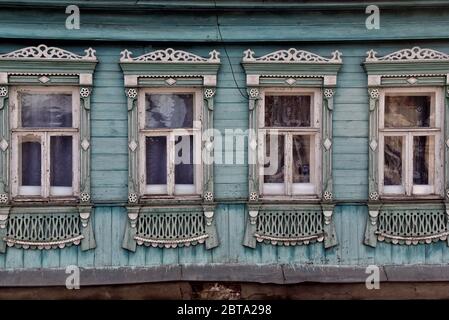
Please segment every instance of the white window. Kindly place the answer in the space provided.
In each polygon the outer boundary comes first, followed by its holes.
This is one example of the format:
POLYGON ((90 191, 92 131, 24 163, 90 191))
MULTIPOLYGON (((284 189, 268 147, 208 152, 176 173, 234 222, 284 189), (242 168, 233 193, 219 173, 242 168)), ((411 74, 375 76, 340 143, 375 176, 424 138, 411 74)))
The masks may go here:
POLYGON ((14 87, 10 92, 11 114, 12 152, 11 159, 12 195, 17 200, 59 198, 72 198, 79 195, 79 155, 78 151, 79 139, 79 89, 67 87, 14 87))
POLYGON ((438 88, 388 88, 381 91, 379 103, 379 139, 380 143, 379 154, 379 177, 381 194, 385 196, 399 196, 438 195, 442 194, 443 172, 443 146, 442 142, 443 104, 443 91, 438 88))
POLYGON ((297 88, 272 88, 263 89, 261 108, 259 116, 259 139, 265 160, 260 162, 260 191, 263 196, 298 196, 315 197, 321 193, 321 177, 320 170, 321 166, 320 147, 320 126, 322 97, 321 90, 317 89, 297 88))
POLYGON ((160 89, 153 88, 139 90, 139 114, 140 174, 140 193, 145 196, 165 197, 188 196, 196 197, 200 196, 202 191, 201 174, 201 127, 202 91, 198 89, 160 89))

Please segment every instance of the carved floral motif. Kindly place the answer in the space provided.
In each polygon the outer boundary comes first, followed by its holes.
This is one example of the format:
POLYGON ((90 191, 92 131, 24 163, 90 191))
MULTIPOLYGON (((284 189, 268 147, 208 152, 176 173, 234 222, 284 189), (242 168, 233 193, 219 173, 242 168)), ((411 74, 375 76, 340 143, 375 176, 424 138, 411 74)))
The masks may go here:
POLYGON ((220 63, 219 52, 214 50, 209 53, 209 58, 205 58, 192 53, 180 50, 176 50, 172 48, 168 48, 164 50, 157 50, 140 56, 132 59, 132 52, 126 49, 121 52, 120 62, 156 62, 165 63, 169 62, 208 63, 220 63))
POLYGON ((384 61, 386 62, 409 61, 424 60, 428 61, 443 60, 449 60, 449 55, 432 49, 416 47, 409 49, 403 49, 392 53, 382 57, 376 57, 377 52, 371 50, 367 52, 367 57, 365 62, 380 62, 384 61))
POLYGON ((95 50, 91 48, 84 50, 86 54, 82 56, 76 54, 56 47, 49 47, 42 44, 35 47, 28 47, 17 50, 6 54, 0 55, 0 60, 15 59, 44 59, 67 60, 87 60, 96 61, 95 50))
POLYGON ((281 50, 273 52, 257 58, 255 56, 255 52, 249 49, 244 52, 243 62, 291 62, 314 63, 342 63, 341 54, 338 50, 333 52, 331 58, 326 58, 310 52, 293 48, 291 48, 287 50, 281 50))

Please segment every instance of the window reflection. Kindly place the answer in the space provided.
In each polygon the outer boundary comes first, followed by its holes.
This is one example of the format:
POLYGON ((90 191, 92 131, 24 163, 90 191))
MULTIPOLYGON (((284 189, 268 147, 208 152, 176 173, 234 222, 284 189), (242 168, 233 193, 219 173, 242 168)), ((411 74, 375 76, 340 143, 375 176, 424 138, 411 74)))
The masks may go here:
POLYGON ((293 183, 309 183, 310 181, 310 136, 299 135, 295 135, 293 138, 293 183))
POLYGON ((280 183, 284 182, 284 135, 266 135, 266 155, 264 175, 264 183, 280 183))
POLYGON ((307 95, 301 96, 287 96, 265 96, 265 126, 270 127, 310 127, 311 123, 311 96, 307 95))
POLYGON ((61 127, 72 127, 72 94, 58 94, 20 93, 21 113, 21 121, 22 127, 46 128, 61 127))
POLYGON ((434 137, 430 136, 414 136, 413 139, 413 183, 420 185, 425 185, 429 184, 429 172, 431 166, 433 166, 433 160, 432 153, 434 150, 434 137))
POLYGON ((193 94, 146 94, 146 128, 193 128, 193 94))
POLYGON ((431 103, 431 96, 386 96, 385 105, 385 127, 430 127, 431 103))
POLYGON ((399 136, 385 136, 384 157, 384 185, 402 185, 402 161, 403 153, 403 137, 399 136))

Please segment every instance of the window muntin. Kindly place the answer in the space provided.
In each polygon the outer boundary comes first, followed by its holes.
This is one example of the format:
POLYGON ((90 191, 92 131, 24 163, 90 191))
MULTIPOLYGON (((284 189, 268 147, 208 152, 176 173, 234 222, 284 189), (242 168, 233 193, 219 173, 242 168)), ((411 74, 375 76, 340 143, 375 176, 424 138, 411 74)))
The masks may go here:
POLYGON ((48 87, 44 88, 32 87, 15 87, 11 93, 11 101, 18 108, 12 108, 11 117, 11 128, 13 147, 11 156, 12 194, 17 200, 26 199, 30 197, 34 199, 59 198, 73 197, 79 195, 79 157, 78 153, 79 137, 79 92, 77 88, 48 87))
POLYGON ((265 196, 316 196, 320 191, 320 183, 319 160, 320 122, 321 98, 319 89, 298 89, 265 89, 262 94, 262 108, 259 120, 259 132, 263 150, 264 160, 261 166, 261 194, 265 196))
POLYGON ((439 195, 442 191, 442 140, 441 124, 443 119, 442 110, 443 101, 441 90, 436 88, 392 88, 382 90, 380 100, 379 132, 380 150, 379 168, 381 193, 385 196, 400 196, 439 195))
POLYGON ((149 89, 141 90, 139 98, 139 128, 141 145, 145 147, 141 149, 141 175, 144 179, 141 185, 141 194, 148 196, 199 196, 201 192, 201 124, 199 115, 201 111, 201 91, 194 89, 164 89, 149 89))

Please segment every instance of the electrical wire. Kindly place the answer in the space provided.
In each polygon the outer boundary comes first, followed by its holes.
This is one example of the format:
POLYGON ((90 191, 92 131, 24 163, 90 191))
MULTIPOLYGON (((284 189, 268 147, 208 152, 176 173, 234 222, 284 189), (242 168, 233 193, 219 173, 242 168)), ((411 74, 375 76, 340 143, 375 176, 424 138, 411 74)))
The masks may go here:
POLYGON ((217 11, 217 5, 216 0, 214 0, 214 5, 216 10, 215 14, 218 33, 222 45, 232 73, 233 80, 240 94, 244 99, 249 100, 249 98, 247 94, 241 91, 241 89, 238 84, 236 79, 234 70, 226 47, 225 42, 222 35, 220 27, 218 14, 217 11))

